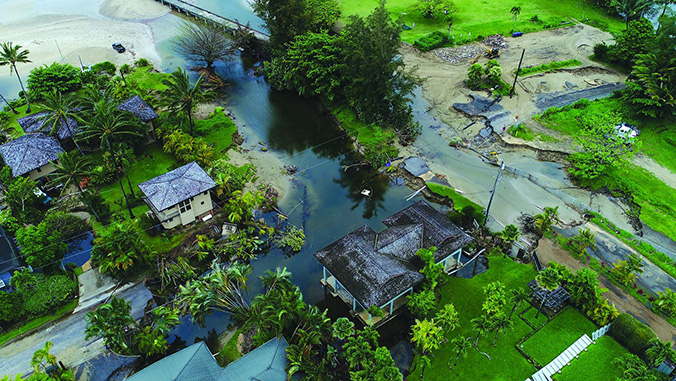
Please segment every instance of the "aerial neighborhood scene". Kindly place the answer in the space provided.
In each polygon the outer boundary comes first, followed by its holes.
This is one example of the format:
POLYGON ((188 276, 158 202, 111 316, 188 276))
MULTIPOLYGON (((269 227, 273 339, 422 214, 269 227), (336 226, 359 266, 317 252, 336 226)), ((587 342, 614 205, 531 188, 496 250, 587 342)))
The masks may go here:
POLYGON ((167 381, 397 381, 410 380, 587 381, 676 381, 676 119, 676 0, 0 0, 0 381, 167 381))

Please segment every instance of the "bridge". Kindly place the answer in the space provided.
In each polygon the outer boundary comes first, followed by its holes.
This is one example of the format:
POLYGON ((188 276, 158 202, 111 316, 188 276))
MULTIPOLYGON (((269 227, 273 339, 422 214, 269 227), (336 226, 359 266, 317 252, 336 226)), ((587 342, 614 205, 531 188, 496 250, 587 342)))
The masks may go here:
MULTIPOLYGON (((172 10, 189 15, 195 18, 200 19, 215 24, 220 25, 230 30, 242 28, 246 28, 246 25, 244 25, 235 20, 229 19, 197 6, 193 5, 181 0, 155 0, 160 2, 161 4, 169 6, 172 10)), ((249 27, 248 29, 260 40, 269 41, 269 34, 249 27)))

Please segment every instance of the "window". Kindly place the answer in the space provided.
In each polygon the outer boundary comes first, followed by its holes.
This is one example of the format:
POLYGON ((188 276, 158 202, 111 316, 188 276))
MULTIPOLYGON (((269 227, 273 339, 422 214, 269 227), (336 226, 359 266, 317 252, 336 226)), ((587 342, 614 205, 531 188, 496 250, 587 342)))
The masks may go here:
POLYGON ((190 200, 187 200, 183 201, 178 204, 180 213, 182 214, 188 211, 189 210, 191 210, 191 205, 190 200))
POLYGON ((205 202, 203 201, 201 201, 201 205, 204 205, 205 202))
POLYGON ((168 220, 166 221, 168 222, 172 222, 173 221, 173 217, 168 220))
POLYGON ((39 166, 36 170, 37 174, 38 173, 42 172, 42 170, 39 166))

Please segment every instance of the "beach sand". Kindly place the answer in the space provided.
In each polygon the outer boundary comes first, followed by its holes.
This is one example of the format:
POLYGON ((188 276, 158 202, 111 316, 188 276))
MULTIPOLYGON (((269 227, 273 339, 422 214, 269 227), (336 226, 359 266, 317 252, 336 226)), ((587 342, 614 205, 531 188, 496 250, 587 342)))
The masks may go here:
MULTIPOLYGON (((125 63, 131 63, 140 58, 145 58, 158 65, 162 59, 156 49, 152 31, 149 26, 141 22, 130 21, 130 19, 146 20, 159 17, 169 12, 169 8, 150 0, 136 0, 132 1, 114 0, 84 2, 59 0, 40 2, 33 0, 9 0, 0 2, 3 7, 3 15, 0 19, 0 41, 10 41, 30 51, 29 58, 32 62, 20 65, 19 69, 25 79, 30 69, 54 62, 67 63, 80 66, 80 58, 85 66, 109 60, 118 66, 125 63), (128 51, 121 54, 112 49, 111 45, 116 42, 122 43, 128 51)), ((10 74, 0 73, 3 77, 10 74)))

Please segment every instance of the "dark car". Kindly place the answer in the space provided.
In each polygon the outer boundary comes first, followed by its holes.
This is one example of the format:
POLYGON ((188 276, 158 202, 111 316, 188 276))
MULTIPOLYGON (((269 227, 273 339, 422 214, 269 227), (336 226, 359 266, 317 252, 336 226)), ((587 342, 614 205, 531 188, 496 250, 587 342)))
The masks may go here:
POLYGON ((126 50, 124 46, 122 44, 118 43, 113 43, 112 45, 113 49, 114 49, 119 53, 124 53, 126 50))

